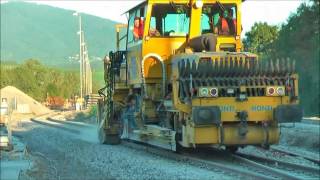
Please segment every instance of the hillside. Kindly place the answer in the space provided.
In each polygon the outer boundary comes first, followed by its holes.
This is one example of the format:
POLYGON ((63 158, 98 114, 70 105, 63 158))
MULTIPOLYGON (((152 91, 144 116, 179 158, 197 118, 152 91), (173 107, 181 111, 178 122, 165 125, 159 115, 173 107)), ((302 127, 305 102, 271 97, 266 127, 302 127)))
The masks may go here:
MULTIPOLYGON (((33 3, 17 2, 1 3, 1 61, 15 61, 19 63, 27 59, 37 59, 47 65, 52 65, 65 68, 69 67, 79 67, 76 60, 72 60, 68 57, 78 55, 79 43, 79 37, 76 32, 78 31, 78 18, 72 15, 75 12, 44 5, 38 5, 33 3)), ((114 26, 116 22, 109 20, 85 14, 82 14, 83 26, 90 56, 92 61, 97 61, 97 57, 101 58, 109 51, 115 49, 115 31, 114 26)), ((99 66, 101 66, 99 61, 99 66)))

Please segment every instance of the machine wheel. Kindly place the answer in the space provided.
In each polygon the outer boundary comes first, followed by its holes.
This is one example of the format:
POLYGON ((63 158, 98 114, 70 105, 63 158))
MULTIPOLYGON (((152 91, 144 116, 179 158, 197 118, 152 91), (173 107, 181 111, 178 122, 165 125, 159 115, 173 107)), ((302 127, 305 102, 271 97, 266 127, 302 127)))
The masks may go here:
POLYGON ((104 128, 100 128, 98 134, 99 142, 102 144, 107 144, 114 145, 119 144, 121 143, 121 139, 120 139, 119 135, 115 134, 109 135, 107 134, 104 128))
POLYGON ((270 148, 270 144, 263 144, 262 147, 264 149, 269 150, 270 148))

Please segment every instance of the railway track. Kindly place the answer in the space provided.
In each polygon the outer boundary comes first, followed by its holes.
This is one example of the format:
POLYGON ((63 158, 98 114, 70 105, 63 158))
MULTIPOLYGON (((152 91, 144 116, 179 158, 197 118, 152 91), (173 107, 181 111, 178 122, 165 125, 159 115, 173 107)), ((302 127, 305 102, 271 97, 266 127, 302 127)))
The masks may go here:
POLYGON ((180 154, 170 151, 151 146, 152 145, 141 144, 136 142, 128 141, 123 141, 121 145, 138 150, 145 151, 164 158, 191 164, 192 165, 208 169, 215 171, 222 172, 229 175, 234 177, 236 179, 259 179, 263 180, 270 179, 277 179, 275 178, 270 178, 270 177, 247 169, 241 168, 239 168, 235 166, 231 166, 228 164, 212 161, 205 158, 200 157, 195 154, 189 153, 184 153, 180 154))
POLYGON ((131 148, 138 149, 145 151, 170 159, 181 161, 185 161, 194 165, 199 166, 203 166, 210 169, 224 171, 224 173, 240 178, 265 179, 290 179, 294 180, 307 179, 319 179, 319 169, 311 167, 307 167, 296 164, 273 160, 272 159, 262 158, 251 155, 245 156, 245 154, 232 154, 226 151, 218 150, 206 150, 199 152, 193 152, 178 154, 170 151, 159 149, 158 148, 143 144, 138 144, 134 142, 128 142, 126 141, 121 143, 131 148), (217 153, 219 155, 213 155, 217 153))
POLYGON ((82 123, 70 121, 58 120, 57 120, 53 118, 49 117, 47 118, 46 119, 46 120, 56 123, 58 123, 68 125, 79 127, 81 128, 82 127, 86 127, 88 126, 82 123))
MULTIPOLYGON (((151 146, 130 141, 123 141, 121 145, 141 151, 145 151, 161 157, 177 161, 188 163, 192 165, 216 171, 225 173, 233 177, 241 179, 243 178, 248 179, 294 179, 292 180, 301 179, 319 179, 319 169, 311 167, 307 167, 296 164, 264 158, 252 155, 238 153, 232 154, 226 151, 214 150, 202 150, 194 152, 183 152, 180 154, 151 146)), ((82 125, 72 122, 66 122, 52 118, 48 118, 48 120, 42 120, 32 119, 33 122, 46 126, 56 128, 76 134, 78 134, 82 125)))
POLYGON ((320 119, 318 118, 303 118, 301 122, 301 123, 313 125, 318 125, 319 127, 320 123, 320 119))
POLYGON ((313 162, 318 165, 320 165, 320 160, 319 158, 314 156, 310 156, 305 154, 291 151, 284 148, 278 147, 270 147, 271 150, 274 151, 282 153, 288 155, 292 156, 301 157, 305 159, 313 162))
POLYGON ((259 156, 246 154, 237 152, 235 155, 239 156, 243 158, 249 159, 256 162, 263 164, 270 167, 275 167, 279 169, 283 169, 287 171, 291 171, 291 173, 297 175, 295 176, 300 177, 304 179, 314 178, 319 179, 320 177, 320 170, 318 166, 318 168, 292 163, 287 162, 273 159, 268 158, 259 156))
MULTIPOLYGON (((225 151, 217 155, 219 157, 207 158, 208 160, 224 163, 229 163, 229 165, 236 165, 240 168, 242 167, 269 177, 269 179, 274 179, 272 178, 279 179, 319 179, 319 169, 313 168, 304 167, 298 164, 288 163, 285 162, 281 163, 280 161, 276 162, 271 159, 264 158, 260 158, 258 162, 258 156, 255 160, 252 155, 245 156, 240 153, 232 154, 225 151)), ((209 154, 208 152, 205 153, 209 154)))
POLYGON ((65 128, 62 124, 60 125, 57 123, 51 123, 47 121, 43 120, 39 120, 32 118, 31 119, 32 122, 46 126, 52 127, 54 128, 63 130, 71 133, 77 134, 81 131, 78 130, 66 127, 65 128))

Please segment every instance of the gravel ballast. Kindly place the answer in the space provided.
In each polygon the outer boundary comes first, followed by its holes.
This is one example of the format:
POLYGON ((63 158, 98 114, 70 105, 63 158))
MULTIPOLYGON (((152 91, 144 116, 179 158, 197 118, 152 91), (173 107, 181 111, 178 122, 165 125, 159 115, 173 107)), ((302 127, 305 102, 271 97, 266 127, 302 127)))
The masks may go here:
MULTIPOLYGON (((174 160, 141 150, 128 147, 124 145, 102 145, 97 142, 96 126, 94 125, 68 119, 62 114, 52 119, 69 122, 59 124, 65 128, 72 128, 75 132, 43 125, 27 120, 22 122, 19 127, 15 127, 15 134, 19 135, 27 146, 30 153, 34 160, 34 164, 33 168, 25 173, 24 179, 49 179, 162 179, 205 179, 232 179, 236 178, 231 175, 217 169, 211 169, 205 166, 198 166, 186 161, 180 161, 174 160)), ((288 148, 312 153, 319 152, 319 138, 319 126, 309 125, 299 123, 292 127, 282 127, 280 145, 288 148), (308 136, 309 140, 301 141, 308 136)), ((250 146, 239 150, 244 153, 253 154, 288 162, 317 167, 317 165, 303 158, 295 157, 273 152, 250 146)), ((41 120, 48 123, 58 124, 53 121, 41 120)))
POLYGON ((204 179, 234 179, 220 171, 216 172, 207 169, 194 166, 187 163, 168 159, 152 154, 143 151, 132 149, 122 145, 99 145, 95 140, 91 141, 87 139, 85 140, 74 135, 68 132, 40 125, 30 122, 23 122, 23 129, 17 129, 16 133, 20 136, 27 145, 31 154, 43 154, 46 158, 43 160, 47 166, 44 168, 39 164, 40 168, 35 165, 35 169, 31 170, 29 174, 35 179, 204 179), (38 169, 42 169, 39 174, 36 173, 38 169))

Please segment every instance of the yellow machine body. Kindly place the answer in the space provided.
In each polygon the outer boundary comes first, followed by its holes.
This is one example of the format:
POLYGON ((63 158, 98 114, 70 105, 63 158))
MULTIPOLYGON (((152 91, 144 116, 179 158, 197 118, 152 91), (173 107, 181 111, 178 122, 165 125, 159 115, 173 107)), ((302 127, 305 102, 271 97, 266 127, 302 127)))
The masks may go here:
POLYGON ((138 5, 129 11, 127 30, 125 51, 110 52, 111 61, 105 62, 105 71, 106 86, 104 90, 105 100, 99 104, 99 120, 104 139, 110 134, 115 136, 119 135, 118 127, 125 127, 121 132, 128 131, 122 138, 136 140, 174 150, 178 147, 218 146, 235 147, 249 145, 266 145, 279 143, 279 123, 299 121, 302 115, 302 111, 298 106, 298 77, 294 71, 294 65, 287 60, 264 62, 260 62, 254 54, 242 52, 241 33, 241 0, 149 0, 138 5), (221 34, 222 13, 233 11, 234 32, 230 34, 221 34), (133 32, 137 16, 143 24, 143 31, 140 38, 135 39, 133 32), (214 51, 207 50, 205 46, 207 40, 214 40, 214 51), (135 97, 134 105, 128 101, 130 95, 135 97), (195 39, 200 39, 200 45, 191 45, 195 39), (130 107, 135 108, 129 118, 128 114, 130 107), (134 121, 135 127, 130 127, 128 121, 134 121), (169 26, 177 29, 166 31, 169 26), (158 32, 152 35, 153 27, 158 32), (219 23, 213 26, 214 20, 219 23), (124 114, 119 116, 114 114, 124 114))

